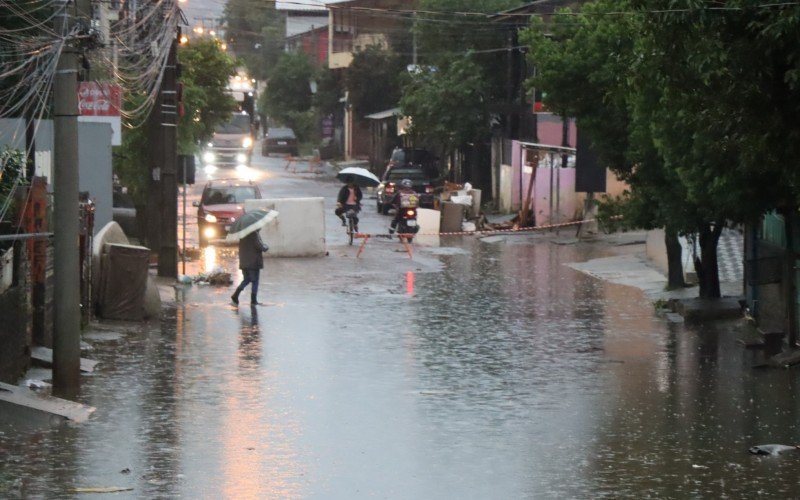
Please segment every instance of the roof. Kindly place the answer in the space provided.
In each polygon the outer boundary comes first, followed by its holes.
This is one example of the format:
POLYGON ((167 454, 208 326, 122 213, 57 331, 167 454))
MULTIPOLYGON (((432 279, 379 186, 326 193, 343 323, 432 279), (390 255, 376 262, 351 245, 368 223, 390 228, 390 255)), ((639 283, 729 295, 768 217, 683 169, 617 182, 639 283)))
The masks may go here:
POLYGON ((275 3, 275 9, 282 11, 295 11, 318 12, 327 12, 327 4, 336 3, 342 0, 277 0, 275 3))
POLYGON ((379 120, 401 115, 400 107, 394 108, 365 116, 365 118, 370 119, 379 120))

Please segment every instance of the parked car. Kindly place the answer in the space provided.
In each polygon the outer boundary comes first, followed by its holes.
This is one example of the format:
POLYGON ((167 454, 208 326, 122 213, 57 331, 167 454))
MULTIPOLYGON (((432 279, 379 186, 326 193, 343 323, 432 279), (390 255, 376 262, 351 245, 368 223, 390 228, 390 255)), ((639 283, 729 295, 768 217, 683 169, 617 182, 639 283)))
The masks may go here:
POLYGON ((435 204, 435 191, 436 185, 440 180, 436 177, 431 177, 425 169, 419 168, 391 168, 386 171, 381 182, 376 189, 377 199, 377 211, 385 215, 392 208, 391 204, 391 200, 394 195, 401 180, 406 179, 411 180, 415 192, 419 193, 419 206, 422 208, 434 208, 435 204))
POLYGON ((112 194, 112 220, 119 224, 126 236, 130 238, 138 238, 137 212, 133 200, 129 194, 120 190, 115 190, 112 194))
POLYGON ((428 176, 432 178, 439 178, 439 159, 433 153, 426 149, 421 148, 397 147, 393 151, 387 166, 387 170, 395 168, 422 168, 428 176))
POLYGON ((294 132, 291 128, 279 127, 269 127, 262 143, 262 155, 266 156, 272 153, 282 153, 297 156, 299 152, 297 138, 294 132))
POLYGON ((206 246, 210 240, 223 238, 227 235, 231 225, 239 217, 244 214, 244 201, 250 199, 262 199, 261 193, 257 185, 251 181, 245 181, 228 179, 209 181, 204 187, 200 201, 192 204, 198 208, 197 216, 199 232, 199 243, 201 247, 206 246))

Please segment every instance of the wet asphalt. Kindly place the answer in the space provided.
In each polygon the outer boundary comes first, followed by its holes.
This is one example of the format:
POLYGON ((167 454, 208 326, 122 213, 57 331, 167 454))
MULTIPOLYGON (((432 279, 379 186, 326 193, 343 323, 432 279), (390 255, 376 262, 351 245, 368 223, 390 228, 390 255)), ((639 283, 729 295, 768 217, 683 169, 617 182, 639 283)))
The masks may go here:
MULTIPOLYGON (((325 196, 328 256, 314 259, 267 259, 258 296, 265 306, 229 305, 232 286, 190 286, 184 302, 166 301, 162 320, 142 325, 98 321, 83 336, 93 349, 83 354, 100 362, 94 374, 83 378, 81 401, 98 408, 90 422, 78 426, 0 425, 0 498, 97 498, 105 495, 75 492, 86 487, 130 487, 107 498, 479 498, 723 498, 800 496, 795 454, 761 457, 747 454, 749 446, 768 443, 796 444, 800 439, 800 387, 796 370, 753 370, 755 354, 736 343, 742 334, 739 321, 694 327, 660 315, 641 290, 596 279, 565 265, 643 249, 595 242, 566 243, 555 233, 506 238, 442 237, 438 246, 415 246, 412 259, 395 240, 371 238, 359 259, 332 213, 338 184, 328 175, 287 171, 282 158, 256 159, 252 174, 266 197, 325 196)), ((212 246, 186 267, 191 276, 218 266, 237 275, 235 248, 212 246)), ((361 231, 384 233, 390 222, 366 199, 361 231)), ((191 206, 203 182, 186 193, 191 206)), ((187 240, 196 239, 196 229, 187 227, 187 240)))

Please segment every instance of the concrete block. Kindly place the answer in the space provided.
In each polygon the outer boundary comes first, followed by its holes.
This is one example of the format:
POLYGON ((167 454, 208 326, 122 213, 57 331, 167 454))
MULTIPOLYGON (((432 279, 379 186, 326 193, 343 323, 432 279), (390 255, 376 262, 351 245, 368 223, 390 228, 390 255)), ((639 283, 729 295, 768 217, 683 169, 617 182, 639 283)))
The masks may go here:
POLYGON ((739 302, 739 298, 733 297, 724 297, 719 299, 702 299, 698 298, 690 299, 678 300, 676 304, 676 312, 682 315, 687 322, 699 322, 738 318, 742 316, 741 306, 739 302))
POLYGON ((417 244, 424 246, 439 246, 440 242, 439 236, 441 220, 441 214, 438 210, 418 208, 417 213, 417 220, 420 229, 418 234, 413 241, 417 244))
POLYGON ((259 208, 277 210, 280 214, 275 221, 268 224, 261 230, 261 238, 270 248, 265 257, 319 257, 324 256, 326 251, 324 207, 324 198, 294 198, 245 200, 245 212, 259 208))

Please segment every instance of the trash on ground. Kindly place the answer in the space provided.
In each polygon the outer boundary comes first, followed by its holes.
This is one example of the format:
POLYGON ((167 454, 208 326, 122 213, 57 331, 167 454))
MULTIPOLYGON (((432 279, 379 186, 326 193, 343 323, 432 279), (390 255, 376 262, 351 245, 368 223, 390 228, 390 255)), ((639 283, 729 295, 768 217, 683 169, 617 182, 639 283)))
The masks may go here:
POLYGON ((206 273, 202 273, 197 275, 192 278, 194 282, 199 284, 220 285, 229 285, 233 283, 233 281, 230 273, 219 267, 217 267, 206 273))

